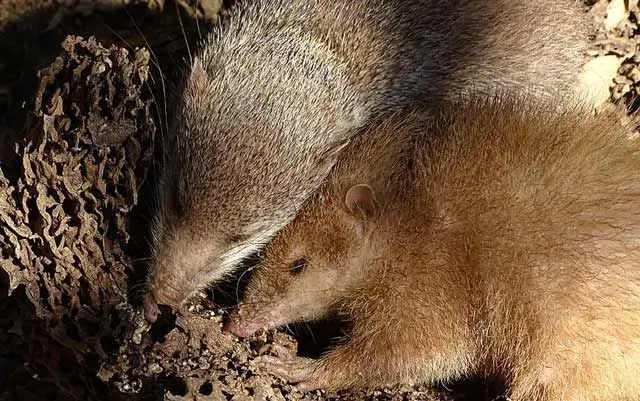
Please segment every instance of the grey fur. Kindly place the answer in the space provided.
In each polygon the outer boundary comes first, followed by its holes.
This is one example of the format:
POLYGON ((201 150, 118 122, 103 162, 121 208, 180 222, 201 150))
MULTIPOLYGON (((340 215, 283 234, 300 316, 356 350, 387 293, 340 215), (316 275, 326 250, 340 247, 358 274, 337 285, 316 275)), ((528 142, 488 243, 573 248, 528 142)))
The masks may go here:
POLYGON ((177 304, 194 291, 232 271, 243 257, 258 249, 294 216, 297 209, 328 174, 340 150, 354 132, 379 113, 401 108, 418 101, 432 105, 468 92, 493 93, 496 89, 523 90, 540 96, 561 98, 574 88, 581 65, 582 50, 587 40, 585 14, 573 0, 402 0, 347 0, 343 1, 305 0, 258 0, 236 7, 228 21, 211 34, 187 75, 176 124, 167 141, 167 161, 160 189, 160 205, 154 229, 155 251, 150 278, 151 290, 158 302, 177 304))

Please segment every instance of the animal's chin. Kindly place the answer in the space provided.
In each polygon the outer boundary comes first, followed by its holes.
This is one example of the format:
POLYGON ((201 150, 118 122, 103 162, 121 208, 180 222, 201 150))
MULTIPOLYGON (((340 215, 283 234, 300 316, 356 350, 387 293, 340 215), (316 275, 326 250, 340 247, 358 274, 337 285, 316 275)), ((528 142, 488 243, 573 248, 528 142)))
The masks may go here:
POLYGON ((172 307, 170 308, 175 308, 179 306, 184 300, 183 298, 176 295, 170 295, 163 291, 157 291, 153 292, 153 299, 157 305, 166 305, 172 307))
POLYGON ((156 302, 174 308, 178 307, 201 290, 223 278, 226 272, 220 268, 218 255, 209 250, 202 250, 200 260, 181 260, 173 262, 167 267, 168 263, 165 262, 162 269, 157 271, 150 279, 150 286, 152 294, 156 302))
POLYGON ((256 321, 245 323, 236 321, 232 321, 225 326, 223 330, 227 332, 231 333, 238 337, 243 338, 249 337, 259 330, 264 328, 262 324, 256 321))
POLYGON ((259 311, 247 313, 246 309, 241 306, 232 316, 229 322, 225 327, 224 330, 242 338, 248 337, 260 330, 271 330, 289 322, 282 313, 278 312, 276 309, 268 310, 267 309, 259 311))
POLYGON ((194 293, 181 287, 179 288, 173 283, 170 284, 151 286, 151 294, 153 299, 157 305, 165 305, 175 309, 179 307, 183 303, 194 293))

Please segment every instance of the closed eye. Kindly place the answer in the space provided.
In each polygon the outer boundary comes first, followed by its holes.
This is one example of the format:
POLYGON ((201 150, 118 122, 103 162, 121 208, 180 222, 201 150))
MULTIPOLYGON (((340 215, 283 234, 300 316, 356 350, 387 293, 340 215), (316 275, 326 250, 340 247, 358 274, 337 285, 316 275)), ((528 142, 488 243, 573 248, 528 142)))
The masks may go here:
POLYGON ((299 258, 292 262, 290 270, 292 274, 298 274, 302 272, 307 266, 308 265, 308 261, 304 258, 299 258))

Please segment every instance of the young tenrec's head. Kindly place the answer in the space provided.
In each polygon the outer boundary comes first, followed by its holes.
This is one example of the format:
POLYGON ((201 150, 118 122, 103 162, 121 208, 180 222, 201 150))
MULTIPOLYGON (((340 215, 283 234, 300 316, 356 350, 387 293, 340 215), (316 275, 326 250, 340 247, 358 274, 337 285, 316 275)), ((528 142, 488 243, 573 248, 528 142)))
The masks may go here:
POLYGON ((351 285, 360 282, 367 271, 368 261, 376 257, 376 246, 371 243, 372 235, 382 222, 396 215, 386 206, 393 206, 397 197, 407 197, 408 191, 412 191, 410 183, 405 191, 399 191, 396 186, 403 181, 412 181, 403 165, 409 159, 402 156, 411 150, 411 134, 421 127, 420 123, 394 136, 395 124, 400 121, 392 118, 377 126, 378 130, 365 130, 355 137, 345 150, 327 181, 304 205, 293 221, 277 234, 263 252, 263 259, 253 272, 243 301, 225 329, 244 338, 259 329, 270 329, 287 323, 319 319, 338 311, 334 308, 350 293, 351 285), (369 169, 369 165, 376 165, 376 170, 369 169))
MULTIPOLYGON (((264 252, 264 258, 253 274, 243 302, 232 318, 226 329, 244 338, 261 328, 270 329, 286 323, 318 319, 326 316, 346 292, 354 278, 358 276, 362 250, 367 238, 371 216, 360 205, 374 205, 375 201, 371 188, 365 185, 351 187, 344 199, 332 196, 314 196, 296 219, 278 234, 264 252)), ((366 206, 371 212, 375 210, 366 206)))

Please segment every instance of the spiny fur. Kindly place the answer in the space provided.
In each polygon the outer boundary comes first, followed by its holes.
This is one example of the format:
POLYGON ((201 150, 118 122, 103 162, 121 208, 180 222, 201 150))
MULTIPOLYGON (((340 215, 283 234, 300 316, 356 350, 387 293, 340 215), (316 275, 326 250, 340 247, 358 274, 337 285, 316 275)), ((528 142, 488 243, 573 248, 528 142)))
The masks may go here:
POLYGON ((550 104, 508 97, 485 100, 470 100, 433 111, 408 111, 383 119, 353 139, 322 188, 307 201, 296 218, 265 248, 263 261, 254 272, 243 304, 232 318, 232 330, 248 334, 259 327, 272 327, 293 321, 315 319, 337 312, 351 322, 348 340, 311 365, 309 377, 329 389, 397 383, 445 381, 467 375, 502 375, 510 384, 510 400, 631 401, 640 398, 640 157, 640 141, 628 139, 628 130, 611 115, 593 116, 580 109, 559 110, 550 104), (380 208, 375 217, 365 221, 367 236, 354 235, 354 223, 360 220, 344 206, 345 193, 352 185, 367 183, 373 188, 380 208), (308 261, 306 269, 293 273, 291 264, 303 257, 308 261))
POLYGON ((466 2, 455 0, 359 0, 339 2, 324 0, 259 0, 241 4, 221 26, 216 28, 202 48, 186 78, 176 123, 167 140, 168 153, 160 189, 162 193, 154 238, 157 238, 150 280, 153 291, 163 303, 176 304, 193 291, 230 273, 241 259, 262 246, 295 215, 295 211, 326 177, 341 148, 356 131, 379 113, 403 107, 418 100, 434 105, 465 92, 491 93, 498 88, 525 89, 540 96, 562 99, 575 83, 586 38, 584 16, 573 1, 490 0, 466 2))

